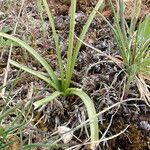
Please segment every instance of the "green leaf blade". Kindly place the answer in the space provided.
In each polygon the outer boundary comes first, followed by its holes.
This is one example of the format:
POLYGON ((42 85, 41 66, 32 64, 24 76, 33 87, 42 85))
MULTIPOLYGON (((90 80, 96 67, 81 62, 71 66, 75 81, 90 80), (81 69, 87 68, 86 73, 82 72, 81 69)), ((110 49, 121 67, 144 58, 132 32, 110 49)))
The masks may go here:
POLYGON ((83 41, 88 30, 91 24, 91 23, 100 7, 101 7, 104 1, 105 0, 99 0, 96 5, 95 7, 89 16, 88 19, 83 27, 83 29, 79 37, 81 41, 78 40, 74 49, 72 60, 70 75, 71 76, 67 79, 69 83, 70 83, 74 68, 75 64, 77 60, 77 58, 80 48, 82 44, 81 40, 82 41, 83 41))
POLYGON ((72 57, 73 52, 74 36, 75 22, 75 18, 76 4, 76 0, 75 0, 71 2, 70 15, 70 24, 69 39, 69 44, 67 54, 67 62, 66 77, 65 88, 66 90, 69 86, 70 85, 71 73, 70 73, 72 69, 71 66, 72 68, 72 59, 73 55, 72 57))
POLYGON ((150 37, 150 13, 147 15, 146 16, 143 22, 139 24, 139 29, 138 27, 139 32, 138 37, 139 42, 143 42, 150 37))
POLYGON ((94 149, 96 144, 95 142, 99 140, 99 133, 98 122, 98 118, 93 116, 96 116, 96 111, 94 105, 94 104, 88 95, 80 89, 74 88, 70 88, 67 90, 71 93, 69 94, 73 94, 81 98, 81 99, 85 105, 88 115, 90 121, 90 125, 91 141, 91 148, 94 149))
POLYGON ((15 37, 4 33, 0 32, 0 37, 3 37, 13 41, 14 42, 18 44, 25 49, 37 59, 46 70, 49 74, 54 83, 58 86, 56 87, 59 87, 59 82, 53 70, 50 65, 46 62, 46 60, 39 55, 35 50, 23 41, 18 38, 15 37))
POLYGON ((59 45, 58 35, 56 31, 53 17, 49 9, 48 5, 47 0, 43 0, 43 3, 47 13, 51 27, 52 29, 54 41, 55 42, 56 52, 58 59, 59 68, 61 73, 61 80, 62 84, 61 87, 63 90, 64 82, 64 69, 62 61, 61 52, 59 45))
POLYGON ((47 96, 47 97, 33 103, 34 105, 34 109, 36 109, 45 104, 49 103, 50 102, 62 94, 62 92, 56 91, 49 96, 47 96))
POLYGON ((40 79, 41 79, 47 83, 54 88, 58 90, 57 86, 48 78, 40 73, 40 72, 33 70, 24 65, 18 63, 12 60, 10 60, 10 64, 15 66, 16 67, 21 69, 39 78, 40 79))

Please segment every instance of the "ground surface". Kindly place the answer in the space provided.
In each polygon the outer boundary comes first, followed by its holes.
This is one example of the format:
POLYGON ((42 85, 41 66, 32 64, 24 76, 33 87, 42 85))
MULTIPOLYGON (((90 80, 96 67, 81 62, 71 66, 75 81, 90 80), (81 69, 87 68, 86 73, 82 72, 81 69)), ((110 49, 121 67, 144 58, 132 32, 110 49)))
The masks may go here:
MULTIPOLYGON (((82 45, 79 55, 77 64, 74 73, 72 86, 81 88, 85 90, 87 94, 91 97, 95 105, 97 112, 99 112, 105 108, 121 101, 123 87, 125 82, 125 74, 115 63, 88 47, 82 45)), ((118 133, 125 129, 129 125, 128 129, 121 135, 111 140, 100 143, 98 149, 109 150, 148 150, 150 147, 150 110, 142 100, 142 102, 134 101, 135 102, 126 103, 119 107, 111 110, 100 116, 99 117, 100 136, 102 136, 110 124, 110 126, 105 137, 109 137, 118 133)), ((0 0, 0 29, 10 34, 13 33, 14 26, 18 23, 15 36, 21 38, 33 47, 51 64, 54 69, 58 72, 57 59, 51 32, 46 14, 38 6, 35 0, 26 1, 22 10, 21 16, 17 19, 18 13, 22 3, 15 0, 6 2, 0 0), (44 13, 43 22, 42 20, 40 14, 44 13)), ((52 142, 58 140, 58 136, 51 136, 56 131, 58 126, 66 126, 70 128, 74 128, 76 127, 87 119, 86 109, 79 99, 75 97, 67 97, 58 99, 36 111, 35 112, 32 108, 29 116, 31 119, 22 131, 24 144, 27 144, 29 139, 34 143, 46 141, 52 142)), ((52 92, 50 88, 46 86, 43 82, 24 72, 12 66, 11 67, 8 76, 8 83, 12 83, 6 87, 6 97, 11 99, 10 105, 15 105, 21 101, 24 105, 32 99, 39 100, 52 92), (17 79, 15 83, 13 79, 17 79)), ((113 56, 120 55, 110 29, 106 23, 105 23, 97 16, 92 23, 85 40, 89 44, 90 44, 104 52, 113 56)), ((49 0, 50 7, 55 15, 55 21, 60 40, 62 54, 65 65, 65 60, 68 41, 69 21, 68 11, 69 7, 68 1, 54 0, 49 0)), ((76 33, 78 36, 87 18, 89 13, 96 3, 96 0, 88 1, 79 0, 77 6, 76 33)), ((28 53, 17 46, 13 46, 12 59, 24 64, 33 69, 44 72, 44 69, 39 65, 35 59, 31 57, 28 53)), ((64 147, 70 147, 85 142, 88 138, 87 129, 88 131, 88 126, 75 131, 74 134, 77 138, 73 137, 64 147)), ((0 47, 0 52, 1 56, 0 61, 0 69, 1 73, 0 78, 0 85, 3 85, 4 73, 6 67, 9 51, 9 46, 0 47)), ((140 96, 134 81, 127 98, 133 98, 138 99, 140 96)), ((11 114, 3 123, 5 127, 15 117, 15 114, 11 114)), ((109 10, 102 12, 107 15, 110 20, 112 20, 109 10)), ((4 103, 2 99, 0 101, 0 110, 2 110, 4 103)), ((149 2, 145 7, 146 13, 148 10, 149 2)), ((58 144, 63 144, 63 141, 59 140, 58 144)), ((83 146, 80 146, 80 149, 87 149, 83 146)))

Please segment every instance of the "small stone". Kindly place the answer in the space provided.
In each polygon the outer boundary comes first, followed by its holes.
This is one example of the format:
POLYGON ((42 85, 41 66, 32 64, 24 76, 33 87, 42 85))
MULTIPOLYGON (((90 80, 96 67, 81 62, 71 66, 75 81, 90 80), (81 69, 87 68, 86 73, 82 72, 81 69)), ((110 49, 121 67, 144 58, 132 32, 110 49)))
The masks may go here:
POLYGON ((6 15, 4 13, 0 11, 0 16, 6 15))
POLYGON ((70 142, 73 137, 73 131, 70 131, 72 130, 68 127, 64 126, 59 126, 57 132, 58 130, 58 132, 62 138, 62 141, 66 144, 70 142))

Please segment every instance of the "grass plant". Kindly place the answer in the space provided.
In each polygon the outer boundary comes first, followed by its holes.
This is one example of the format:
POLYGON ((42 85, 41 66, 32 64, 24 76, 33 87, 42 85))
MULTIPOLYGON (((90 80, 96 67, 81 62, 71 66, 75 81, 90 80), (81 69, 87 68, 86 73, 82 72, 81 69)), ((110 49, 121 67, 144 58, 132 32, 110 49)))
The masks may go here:
MULTIPOLYGON (((28 67, 13 60, 10 60, 10 64, 15 66, 39 78, 40 79, 45 81, 50 87, 54 89, 54 93, 53 93, 49 96, 41 100, 34 102, 35 109, 47 103, 60 96, 64 96, 75 95, 81 98, 87 110, 88 116, 91 121, 90 121, 91 145, 91 149, 94 149, 96 144, 94 141, 98 141, 99 137, 98 121, 97 117, 93 118, 93 116, 96 116, 96 111, 93 103, 89 96, 81 89, 75 88, 71 88, 70 85, 74 69, 75 63, 76 65, 77 58, 82 42, 78 40, 74 46, 74 40, 75 20, 76 4, 76 0, 71 0, 70 15, 70 22, 69 39, 69 43, 67 53, 67 64, 66 71, 62 62, 62 60, 61 53, 57 31, 56 31, 53 17, 46 0, 42 0, 43 4, 48 16, 53 35, 55 44, 56 52, 58 60, 58 64, 60 71, 60 77, 57 76, 55 72, 51 67, 51 65, 46 62, 45 59, 40 56, 36 51, 36 50, 23 41, 11 35, 1 32, 0 33, 0 37, 2 37, 11 40, 11 41, 16 43, 26 50, 27 51, 34 57, 38 60, 38 61, 45 69, 49 75, 49 77, 43 75, 40 71, 36 71, 29 68, 28 67)), ((79 37, 82 40, 84 40, 85 36, 92 21, 103 2, 103 0, 99 0, 91 13, 88 18, 79 37)))
POLYGON ((119 50, 120 54, 121 55, 124 68, 125 69, 128 76, 127 78, 126 91, 126 95, 128 92, 132 82, 136 80, 137 85, 140 92, 143 97, 149 102, 150 102, 150 95, 148 91, 148 85, 145 83, 144 78, 148 80, 150 80, 150 14, 147 14, 143 21, 142 20, 138 21, 139 20, 142 1, 140 0, 135 1, 130 22, 127 22, 124 15, 125 9, 125 5, 123 1, 124 0, 117 0, 115 1, 118 7, 116 8, 115 9, 114 5, 111 0, 109 0, 112 11, 114 15, 114 24, 112 25, 103 15, 99 13, 101 16, 108 24, 112 30, 113 34, 119 50))
POLYGON ((27 117, 29 117, 29 113, 32 107, 31 101, 30 103, 28 103, 24 108, 22 104, 23 103, 18 102, 16 105, 12 106, 11 105, 11 98, 8 98, 5 103, 3 107, 0 107, 0 149, 5 150, 7 150, 11 148, 14 150, 14 149, 18 150, 20 146, 21 148, 22 139, 23 138, 19 137, 21 131, 22 132, 27 124, 28 124, 27 117), (11 114, 16 116, 12 118, 14 119, 10 119, 11 114))

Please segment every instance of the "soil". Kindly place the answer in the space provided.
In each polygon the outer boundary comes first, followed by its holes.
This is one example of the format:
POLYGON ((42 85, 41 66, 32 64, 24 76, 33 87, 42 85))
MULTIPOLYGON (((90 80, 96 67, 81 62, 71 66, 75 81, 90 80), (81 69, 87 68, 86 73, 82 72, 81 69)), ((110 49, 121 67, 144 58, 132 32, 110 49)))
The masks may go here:
MULTIPOLYGON (((140 96, 135 83, 133 82, 128 95, 127 99, 131 98, 135 98, 135 101, 125 103, 119 107, 111 110, 99 116, 100 137, 104 134, 109 125, 110 125, 105 137, 110 137, 124 130, 129 125, 126 131, 118 136, 107 141, 100 142, 97 149, 108 150, 146 150, 150 149, 150 110, 144 101, 136 101, 140 96)), ((114 62, 109 60, 92 49, 83 45, 82 44, 74 72, 72 86, 82 88, 91 98, 95 105, 97 112, 99 112, 109 106, 121 101, 122 93, 125 82, 125 74, 114 62)), ((22 39, 38 51, 51 65, 54 70, 59 74, 59 73, 52 34, 45 11, 42 20, 40 16, 40 9, 35 0, 25 1, 25 3, 21 15, 18 20, 17 17, 18 13, 22 3, 16 0, 12 1, 6 1, 0 0, 0 30, 4 31, 9 34, 13 33, 14 27, 17 21, 18 24, 15 36, 22 39)), ((29 138, 34 143, 49 141, 53 142, 59 139, 57 135, 53 135, 58 126, 66 126, 70 128, 75 128, 87 119, 87 115, 85 107, 79 98, 73 96, 65 98, 60 98, 37 110, 30 109, 33 116, 32 120, 23 130, 23 139, 27 145, 29 138)), ((41 99, 47 95, 51 94, 52 90, 45 83, 30 75, 12 66, 11 66, 7 79, 8 85, 6 88, 6 96, 13 97, 11 105, 15 105, 19 102, 23 103, 24 105, 32 99, 35 101, 41 99), (13 79, 17 79, 15 83, 13 79)), ((115 56, 119 56, 119 52, 114 39, 110 27, 98 16, 96 16, 91 25, 85 39, 85 42, 92 45, 109 55, 115 56)), ((62 55, 64 59, 64 64, 66 64, 66 54, 68 42, 69 22, 68 10, 69 12, 70 1, 66 0, 49 0, 49 5, 55 17, 55 22, 56 28, 59 34, 59 39, 61 47, 62 55)), ((77 12, 75 32, 78 37, 84 25, 91 10, 95 5, 97 1, 93 0, 78 0, 77 5, 77 12)), ((29 54, 17 46, 13 46, 12 59, 33 69, 43 72, 45 71, 39 63, 29 54)), ((88 137, 87 130, 89 130, 89 126, 77 130, 74 132, 74 136, 68 143, 63 146, 66 148, 53 148, 56 149, 66 149, 69 147, 76 145, 81 144, 77 149, 89 149, 81 143, 87 142, 88 137)), ((0 85, 3 86, 4 73, 7 63, 9 52, 9 46, 0 47, 0 52, 1 56, 0 61, 0 85)), ((109 7, 105 7, 103 13, 112 23, 112 14, 109 7)), ((141 18, 149 11, 150 5, 150 1, 144 1, 143 6, 145 8, 145 12, 142 11, 141 18)), ((0 103, 0 111, 4 103, 1 98, 0 103)), ((58 144, 64 144, 61 139, 58 144)), ((45 150, 48 148, 38 148, 37 149, 45 150)), ((5 121, 6 125, 10 122, 5 121)))

